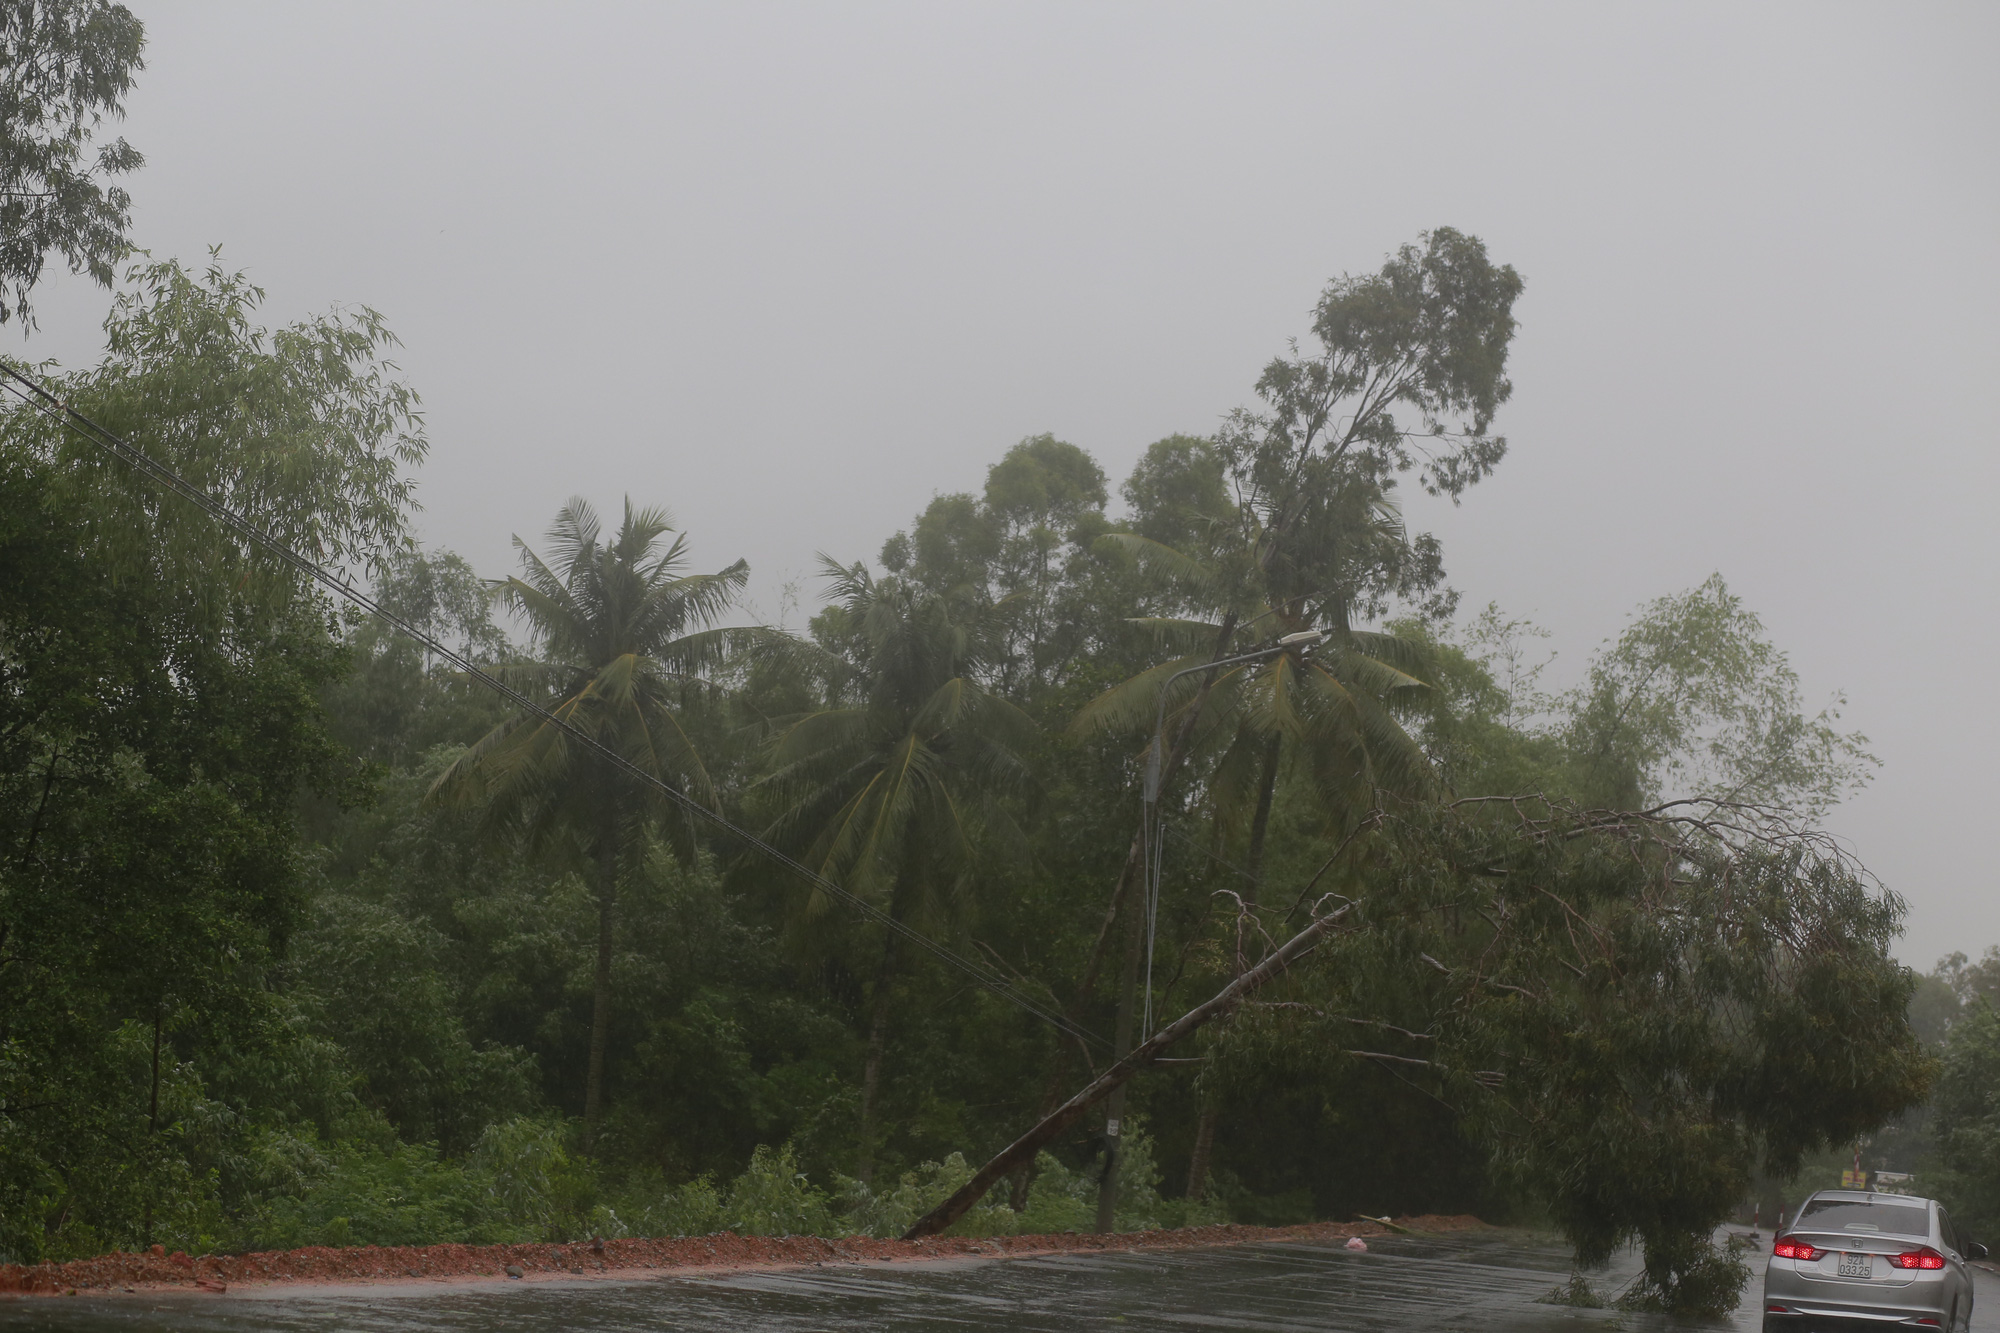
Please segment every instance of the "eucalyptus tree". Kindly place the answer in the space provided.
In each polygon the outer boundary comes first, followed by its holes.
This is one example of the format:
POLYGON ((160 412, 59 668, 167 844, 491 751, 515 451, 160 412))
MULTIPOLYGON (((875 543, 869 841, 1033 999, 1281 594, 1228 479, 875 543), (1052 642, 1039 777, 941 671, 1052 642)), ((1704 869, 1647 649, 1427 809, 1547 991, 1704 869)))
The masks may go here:
MULTIPOLYGON (((618 532, 607 536, 592 507, 574 498, 558 514, 547 535, 550 559, 545 560, 516 536, 523 572, 498 585, 498 596, 525 620, 537 657, 502 668, 511 684, 544 702, 554 715, 643 770, 713 805, 717 789, 690 733, 687 710, 712 687, 712 671, 756 633, 715 624, 748 580, 748 565, 742 559, 714 573, 687 573, 687 540, 663 509, 634 509, 628 498, 618 532)), ((520 714, 501 723, 457 758, 432 785, 433 797, 481 808, 537 845, 574 853, 588 866, 598 920, 584 1114, 586 1147, 592 1146, 603 1107, 616 904, 621 880, 634 871, 660 798, 538 716, 520 714)))
POLYGON ((1272 360, 1255 386, 1264 407, 1235 413, 1223 438, 1239 500, 1257 512, 1265 534, 1259 557, 1266 566, 1286 559, 1286 537, 1309 518, 1328 477, 1348 470, 1381 483, 1415 470, 1425 491, 1454 499, 1491 472, 1505 454, 1507 440, 1491 433, 1492 419, 1513 389, 1504 372, 1515 325, 1511 310, 1523 283, 1511 266, 1492 264, 1480 239, 1443 227, 1421 235, 1422 247, 1403 245, 1377 273, 1339 278, 1324 289, 1311 325, 1317 349, 1272 360))
MULTIPOLYGON (((1296 651, 1272 654, 1263 670, 1181 676, 1193 693, 1172 736, 1150 760, 1170 783, 1208 715, 1207 702, 1219 683, 1230 696, 1251 679, 1263 686, 1256 705, 1235 711, 1235 738, 1213 776, 1219 814, 1241 810, 1249 793, 1252 886, 1257 879, 1287 734, 1310 741, 1317 783, 1344 782, 1349 798, 1333 808, 1366 808, 1352 798, 1382 776, 1404 786, 1421 771, 1420 751, 1381 705, 1418 691, 1409 647, 1384 636, 1359 636, 1353 627, 1400 602, 1441 614, 1451 603, 1435 538, 1405 539, 1393 502, 1398 478, 1413 471, 1426 491, 1456 499, 1498 465, 1507 443, 1491 432, 1493 416, 1512 391, 1505 367, 1521 280, 1511 267, 1492 264, 1482 241, 1441 227, 1400 248, 1376 273, 1337 279, 1320 296, 1311 327, 1317 347, 1272 360, 1255 385, 1262 407, 1235 412, 1213 447, 1177 445, 1148 456, 1135 483, 1178 502, 1174 522, 1186 529, 1187 550, 1138 533, 1107 536, 1167 575, 1169 613, 1154 622, 1181 642, 1180 660, 1143 674, 1084 711, 1082 724, 1134 719, 1200 650, 1217 665, 1287 634, 1325 633, 1328 650, 1320 660, 1342 666, 1299 675, 1303 659, 1296 651), (1226 502, 1202 494, 1209 476, 1224 483, 1226 502), (1214 611, 1213 619, 1189 617, 1184 609, 1214 611)), ((1135 838, 1112 898, 1099 946, 1079 988, 1079 1005, 1095 980, 1095 962, 1136 877, 1142 842, 1135 838)), ((1138 934, 1128 927, 1127 976, 1132 977, 1138 934)), ((1129 1029, 1130 980, 1118 1030, 1129 1029)))
MULTIPOLYGON (((1222 769, 1222 790, 1253 790, 1262 806, 1280 768, 1284 733, 1349 736, 1316 748, 1359 775, 1387 762, 1386 776, 1414 774, 1413 746, 1365 699, 1404 696, 1417 684, 1410 647, 1386 636, 1357 634, 1354 628, 1398 602, 1440 612, 1450 605, 1436 539, 1406 537, 1394 501, 1398 477, 1415 470, 1424 490, 1456 499, 1498 465, 1507 443, 1491 431, 1494 414, 1512 393, 1505 367, 1521 280, 1510 266, 1494 266, 1479 239, 1441 227, 1395 252, 1377 273, 1339 278, 1322 293, 1311 327, 1318 347, 1272 360, 1255 385, 1262 407, 1235 413, 1217 441, 1166 440, 1149 452, 1127 489, 1129 498, 1153 502, 1133 533, 1105 537, 1158 572, 1161 614, 1151 619, 1188 658, 1201 635, 1210 661, 1226 659, 1288 634, 1325 631, 1332 639, 1320 661, 1343 661, 1360 694, 1326 670, 1305 679, 1330 710, 1317 719, 1305 710, 1315 699, 1289 691, 1298 655, 1279 656, 1270 669, 1238 674, 1268 685, 1258 709, 1242 713, 1259 741, 1239 746, 1222 769)), ((1141 675, 1084 712, 1086 725, 1145 713, 1157 688, 1188 664, 1181 659, 1141 675)), ((1191 737, 1218 677, 1186 682, 1194 697, 1180 734, 1191 737)), ((1177 744, 1162 763, 1170 779, 1182 747, 1177 744)))
MULTIPOLYGON (((1442 612, 1450 603, 1435 538, 1406 539, 1393 502, 1398 477, 1415 470, 1425 490, 1454 499, 1497 466, 1507 442, 1490 432, 1494 413, 1512 392, 1504 372, 1521 280, 1510 266, 1494 266, 1479 239, 1441 227, 1395 252, 1377 273, 1339 278, 1322 293, 1311 327, 1318 347, 1272 360, 1256 383, 1261 409, 1237 411, 1213 446, 1197 441, 1164 441, 1145 458, 1127 491, 1163 502, 1157 523, 1183 542, 1179 548, 1143 531, 1108 537, 1164 574, 1165 613, 1154 622, 1183 641, 1206 632, 1209 660, 1230 659, 1267 636, 1323 631, 1357 685, 1365 676, 1395 696, 1414 685, 1407 648, 1384 636, 1356 636, 1353 626, 1385 611, 1394 600, 1442 612)), ((1224 764, 1221 790, 1254 790, 1253 841, 1259 846, 1287 732, 1374 737, 1375 747, 1336 740, 1315 747, 1360 775, 1381 761, 1413 773, 1409 762, 1387 758, 1413 749, 1367 702, 1328 671, 1305 678, 1329 711, 1316 719, 1286 687, 1298 657, 1287 653, 1254 677, 1269 684, 1254 733, 1224 764)), ((1085 712, 1086 724, 1146 710, 1154 691, 1186 665, 1180 661, 1141 675, 1085 712)), ((1211 673, 1192 686, 1194 700, 1177 736, 1190 737, 1218 677, 1211 673)), ((1177 742, 1160 761, 1169 780, 1184 749, 1177 742)), ((1113 895, 1114 911, 1133 875, 1134 856, 1113 895)))
MULTIPOLYGON (((833 702, 783 724, 773 738, 769 772, 757 786, 778 807, 766 834, 824 876, 881 907, 897 924, 938 935, 960 928, 971 910, 983 843, 1013 831, 998 797, 1023 785, 1028 775, 1019 750, 1034 728, 1022 710, 979 683, 994 655, 1008 604, 994 605, 965 587, 941 593, 894 574, 876 580, 863 566, 845 567, 823 557, 834 603, 813 622, 834 684, 833 702)), ((908 962, 891 930, 853 941, 872 955, 865 1058, 860 1093, 858 1179, 869 1181, 874 1167, 881 1075, 897 978, 908 962)), ((824 934, 830 901, 815 888, 795 904, 794 928, 824 934)))

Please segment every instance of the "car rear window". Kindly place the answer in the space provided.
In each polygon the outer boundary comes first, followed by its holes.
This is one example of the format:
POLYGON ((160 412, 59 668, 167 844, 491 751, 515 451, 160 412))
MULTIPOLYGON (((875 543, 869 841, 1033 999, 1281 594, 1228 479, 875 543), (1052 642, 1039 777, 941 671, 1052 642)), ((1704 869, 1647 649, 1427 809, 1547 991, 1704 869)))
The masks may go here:
POLYGON ((1928 1237, 1928 1209, 1924 1206, 1870 1201, 1832 1200, 1813 1200, 1805 1205, 1794 1225, 1799 1228, 1821 1231, 1842 1231, 1866 1234, 1876 1233, 1915 1237, 1928 1237))

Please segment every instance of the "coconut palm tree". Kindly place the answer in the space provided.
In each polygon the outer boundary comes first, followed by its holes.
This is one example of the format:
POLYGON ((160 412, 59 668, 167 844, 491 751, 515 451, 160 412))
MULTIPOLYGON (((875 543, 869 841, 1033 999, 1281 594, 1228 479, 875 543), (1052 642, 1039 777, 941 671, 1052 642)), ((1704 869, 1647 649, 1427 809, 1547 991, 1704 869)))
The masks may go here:
MULTIPOLYGON (((1248 515, 1237 547, 1191 555, 1133 533, 1112 534, 1100 542, 1127 551, 1153 579, 1162 605, 1174 613, 1140 618, 1175 655, 1105 692, 1079 712, 1075 728, 1150 734, 1165 692, 1166 736, 1187 735, 1190 752, 1212 755, 1204 793, 1212 811, 1227 828, 1250 824, 1246 866, 1255 894, 1274 791, 1288 762, 1333 815, 1370 805, 1376 788, 1414 792, 1431 777, 1426 757, 1399 721, 1427 701, 1420 647, 1398 636, 1353 628, 1350 601, 1332 580, 1317 588, 1297 577, 1303 561, 1271 561, 1260 553, 1269 539, 1248 515), (1310 631, 1326 636, 1318 643, 1219 668, 1210 676, 1183 673, 1215 659, 1249 656, 1310 631)), ((1399 514, 1377 490, 1361 506, 1350 506, 1328 541, 1362 547, 1400 544, 1405 540, 1399 514)), ((1355 562, 1356 554, 1319 551, 1311 563, 1318 571, 1355 562)))
MULTIPOLYGON (((515 536, 523 572, 496 585, 496 596, 526 620, 535 658, 501 668, 512 686, 545 703, 553 714, 642 769, 712 804, 716 790, 685 725, 685 707, 706 688, 712 669, 754 632, 714 626, 744 585, 749 567, 741 560, 715 573, 686 574, 686 539, 662 508, 634 509, 628 498, 617 534, 606 538, 590 504, 572 498, 547 531, 547 561, 515 536)), ((497 827, 509 827, 534 845, 574 854, 586 864, 598 914, 591 1028, 585 1091, 585 1145, 592 1145, 600 1116, 611 1001, 610 975, 618 885, 637 862, 658 796, 540 717, 525 714, 505 720, 456 759, 434 783, 431 798, 484 810, 497 827)))
MULTIPOLYGON (((1258 906, 1270 814, 1282 774, 1302 778, 1334 829, 1372 805, 1378 788, 1414 792, 1430 785, 1427 756, 1397 720, 1426 702, 1418 646, 1393 635, 1358 630, 1352 625, 1353 569, 1397 567, 1407 547, 1400 516, 1381 487, 1368 479, 1327 477, 1331 485, 1293 488, 1283 503, 1238 505, 1206 531, 1208 549, 1195 556, 1138 534, 1113 534, 1100 540, 1131 555, 1153 579, 1164 614, 1141 619, 1178 651, 1174 657, 1108 690, 1079 712, 1077 730, 1146 731, 1149 747, 1176 736, 1179 756, 1208 755, 1204 798, 1219 829, 1248 827, 1246 906, 1258 906), (1242 658, 1205 673, 1194 669, 1208 663, 1242 658), (1310 632, 1324 636, 1310 647, 1295 641, 1310 632)), ((1201 1197, 1220 1108, 1206 1097, 1198 1120, 1187 1194, 1201 1197)), ((1122 1012, 1134 1003, 1129 981, 1122 1012)), ((1157 759, 1171 777, 1172 757, 1157 759)), ((1135 929, 1127 948, 1139 947, 1135 929)))
MULTIPOLYGON (((770 773, 757 785, 779 808, 766 833, 823 876, 874 902, 899 923, 937 934, 960 926, 970 904, 975 846, 982 835, 1012 827, 994 799, 1026 777, 1018 747, 1034 727, 1024 712, 976 683, 998 641, 994 630, 1010 608, 985 605, 967 589, 942 594, 895 575, 876 580, 860 565, 848 569, 822 556, 835 602, 815 624, 837 695, 833 704, 782 724, 773 741, 770 773)), ((856 941, 874 956, 860 1106, 858 1178, 867 1182, 873 1169, 880 1079, 896 976, 903 963, 893 932, 856 941)), ((830 903, 824 894, 812 889, 797 904, 793 923, 824 939, 819 924, 830 903)))

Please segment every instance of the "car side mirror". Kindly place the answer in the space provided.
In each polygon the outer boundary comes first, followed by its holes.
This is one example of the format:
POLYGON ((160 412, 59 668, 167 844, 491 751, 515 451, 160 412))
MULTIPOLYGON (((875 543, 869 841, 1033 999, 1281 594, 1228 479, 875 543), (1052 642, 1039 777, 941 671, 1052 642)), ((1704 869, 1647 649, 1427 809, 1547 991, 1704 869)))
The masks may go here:
POLYGON ((1969 1259, 1980 1260, 1988 1259, 1989 1255, 1988 1248, 1980 1243, 1973 1241, 1966 1244, 1966 1254, 1969 1259))

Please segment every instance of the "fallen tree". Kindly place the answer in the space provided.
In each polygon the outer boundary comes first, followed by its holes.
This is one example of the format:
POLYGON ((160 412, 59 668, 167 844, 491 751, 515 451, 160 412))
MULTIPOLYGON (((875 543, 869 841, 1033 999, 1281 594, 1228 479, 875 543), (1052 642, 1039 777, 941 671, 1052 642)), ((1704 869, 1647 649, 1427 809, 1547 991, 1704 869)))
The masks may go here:
MULTIPOLYGON (((1679 801, 1640 811, 1582 809, 1536 796, 1390 808, 1290 908, 1338 903, 1200 1005, 1157 1033, 1019 1138, 907 1233, 914 1238, 947 1229, 1013 1167, 1052 1143, 1092 1107, 1196 1031, 1211 1028, 1201 1079, 1205 1091, 1246 1106, 1268 1092, 1350 1080, 1357 1060, 1386 1069, 1449 1106, 1498 1179, 1539 1200, 1588 1265, 1635 1241, 1646 1255, 1634 1302, 1688 1314, 1732 1307, 1748 1270, 1708 1240, 1759 1172, 1789 1176, 1807 1154, 1869 1132, 1925 1096, 1932 1065, 1906 1023, 1912 977, 1890 954, 1903 909, 1833 838, 1766 808, 1730 800, 1679 801)), ((1229 930, 1279 935, 1285 909, 1240 909, 1229 930)))
POLYGON ((936 1234, 950 1227, 1015 1167, 1030 1161, 1095 1105, 1155 1062, 1167 1048, 1238 1007, 1248 996, 1284 972, 1293 963, 1303 957, 1347 915, 1349 907, 1342 907, 1318 918, 1210 999, 1156 1032, 988 1162, 964 1186, 913 1224, 903 1239, 913 1239, 936 1234))

